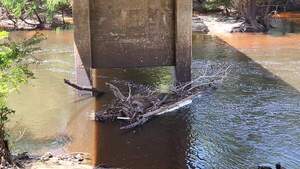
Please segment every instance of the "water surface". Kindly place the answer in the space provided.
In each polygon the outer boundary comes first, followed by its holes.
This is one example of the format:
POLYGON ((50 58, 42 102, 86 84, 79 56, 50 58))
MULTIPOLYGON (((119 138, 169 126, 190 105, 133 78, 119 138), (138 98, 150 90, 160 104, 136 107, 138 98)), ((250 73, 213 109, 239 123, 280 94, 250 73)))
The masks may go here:
MULTIPOLYGON (((228 168, 232 169, 253 168, 262 163, 274 164, 280 161, 286 168, 293 169, 300 168, 300 68, 300 58, 299 33, 287 33, 281 36, 258 34, 232 34, 218 37, 198 34, 193 34, 193 74, 207 63, 232 65, 232 69, 228 78, 218 90, 207 92, 195 100, 189 108, 156 119, 135 131, 123 132, 118 129, 119 124, 101 124, 88 120, 89 113, 100 109, 112 99, 110 94, 98 99, 87 97, 77 97, 76 92, 63 84, 63 78, 74 79, 73 43, 72 31, 59 32, 45 31, 44 34, 49 38, 40 45, 43 49, 38 55, 42 64, 30 66, 37 78, 21 88, 20 92, 12 94, 9 99, 10 106, 18 111, 12 118, 10 125, 12 140, 16 140, 14 150, 18 152, 27 151, 38 153, 50 151, 57 153, 68 152, 89 152, 92 156, 92 164, 105 164, 110 166, 135 169, 204 168, 228 168)), ((97 86, 103 88, 104 82, 114 79, 130 80, 135 82, 153 85, 162 89, 167 88, 172 82, 173 68, 155 68, 157 69, 103 70, 97 70, 97 86)), ((13 38, 18 39, 30 36, 33 32, 17 32, 12 34, 13 38)))

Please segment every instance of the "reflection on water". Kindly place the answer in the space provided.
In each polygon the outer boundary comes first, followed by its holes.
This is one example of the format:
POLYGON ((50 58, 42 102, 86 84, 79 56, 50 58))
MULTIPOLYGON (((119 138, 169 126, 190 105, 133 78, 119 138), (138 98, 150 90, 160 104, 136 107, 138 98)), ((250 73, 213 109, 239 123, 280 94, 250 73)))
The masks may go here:
POLYGON ((175 168, 186 168, 187 151, 189 143, 189 138, 188 134, 190 129, 188 123, 185 119, 183 113, 181 117, 174 115, 164 118, 158 119, 133 132, 123 132, 119 130, 118 126, 114 126, 110 124, 99 124, 98 128, 99 138, 97 143, 98 153, 96 158, 99 163, 114 166, 128 168, 175 168))
MULTIPOLYGON (((262 163, 275 163, 280 162, 288 168, 300 168, 300 162, 300 76, 299 39, 298 34, 288 34, 282 37, 258 34, 243 34, 225 35, 220 38, 197 34, 193 34, 193 71, 200 67, 208 62, 212 64, 221 63, 233 65, 229 78, 224 82, 224 86, 213 92, 208 92, 196 99, 191 107, 156 119, 135 131, 127 132, 120 132, 118 124, 101 124, 88 120, 89 113, 100 109, 112 99, 110 94, 98 99, 77 97, 73 90, 63 84, 63 78, 73 79, 74 75, 72 47, 72 32, 44 32, 49 38, 42 44, 43 50, 38 56, 43 60, 42 64, 31 66, 37 79, 32 80, 29 85, 23 86, 19 92, 9 97, 11 107, 17 110, 10 124, 13 140, 17 139, 14 149, 18 151, 33 151, 39 154, 46 151, 63 152, 75 152, 82 151, 91 153, 93 164, 105 164, 109 166, 137 169, 202 168, 250 168, 262 163)), ((130 80, 140 83, 150 84, 165 90, 172 82, 173 70, 169 68, 158 68, 138 70, 96 70, 97 79, 96 85, 102 88, 105 82, 113 79, 130 80)), ((30 32, 19 32, 12 34, 13 38, 27 37, 30 32)))
POLYGON ((274 35, 279 36, 285 35, 289 33, 300 33, 300 13, 298 12, 282 12, 284 13, 280 13, 273 15, 272 19, 270 20, 270 24, 272 28, 268 33, 274 36, 274 35))

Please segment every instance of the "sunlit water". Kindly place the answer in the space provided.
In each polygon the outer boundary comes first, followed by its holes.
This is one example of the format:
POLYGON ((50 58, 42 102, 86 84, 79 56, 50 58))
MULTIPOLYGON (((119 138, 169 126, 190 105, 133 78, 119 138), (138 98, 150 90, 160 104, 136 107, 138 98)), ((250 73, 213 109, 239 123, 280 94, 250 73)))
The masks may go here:
MULTIPOLYGON (((221 87, 217 90, 207 92, 195 100, 190 107, 176 113, 172 113, 154 120, 135 131, 125 132, 118 130, 119 124, 101 124, 88 120, 89 113, 98 110, 112 98, 109 94, 97 100, 86 97, 77 97, 74 90, 64 85, 63 78, 74 79, 73 44, 72 31, 58 32, 45 30, 44 34, 49 38, 41 44, 42 51, 36 55, 42 60, 40 64, 31 66, 36 78, 27 85, 23 86, 18 93, 12 94, 9 99, 9 105, 17 111, 10 122, 11 138, 14 142, 14 151, 19 152, 28 151, 36 153, 51 151, 56 153, 69 152, 89 152, 92 156, 92 164, 105 164, 110 166, 135 169, 216 168, 228 168, 232 169, 253 168, 262 163, 274 164, 280 161, 286 168, 293 169, 300 168, 300 59, 299 34, 286 32, 284 36, 256 34, 241 34, 225 35, 220 38, 198 34, 193 34, 193 72, 207 63, 214 64, 218 63, 232 65, 230 75, 221 87)), ((116 79, 131 80, 140 83, 150 84, 165 90, 172 81, 173 71, 170 67, 157 69, 129 70, 97 70, 97 87, 102 87, 105 81, 116 79)), ((33 32, 16 32, 12 34, 12 39, 20 39, 30 36, 33 32)))

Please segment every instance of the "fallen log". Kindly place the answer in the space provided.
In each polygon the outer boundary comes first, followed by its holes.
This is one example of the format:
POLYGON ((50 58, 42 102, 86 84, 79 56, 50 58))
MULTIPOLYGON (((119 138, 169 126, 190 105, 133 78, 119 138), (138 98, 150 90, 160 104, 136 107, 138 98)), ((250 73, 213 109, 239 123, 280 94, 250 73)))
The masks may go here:
POLYGON ((167 113, 176 111, 177 110, 186 106, 190 105, 195 97, 200 95, 198 94, 200 93, 197 93, 179 101, 169 105, 163 106, 160 108, 151 112, 145 113, 147 114, 142 115, 142 117, 147 118, 148 118, 152 116, 157 116, 162 115, 167 113))
MULTIPOLYGON (((191 104, 194 98, 200 96, 200 93, 196 93, 196 94, 189 96, 188 97, 174 103, 160 107, 159 109, 152 111, 151 111, 140 116, 138 121, 137 119, 137 121, 126 126, 121 127, 120 129, 124 130, 125 129, 131 129, 135 128, 144 124, 148 121, 153 117, 163 115, 167 113, 173 112, 178 110, 191 104)), ((121 117, 116 118, 119 120, 123 120, 126 118, 121 117)), ((125 119, 127 120, 131 120, 127 118, 125 119)))
POLYGON ((86 91, 90 92, 95 96, 101 96, 105 94, 105 93, 95 88, 87 87, 80 86, 74 83, 73 83, 70 81, 66 79, 64 79, 64 83, 68 85, 77 90, 82 91, 86 91))

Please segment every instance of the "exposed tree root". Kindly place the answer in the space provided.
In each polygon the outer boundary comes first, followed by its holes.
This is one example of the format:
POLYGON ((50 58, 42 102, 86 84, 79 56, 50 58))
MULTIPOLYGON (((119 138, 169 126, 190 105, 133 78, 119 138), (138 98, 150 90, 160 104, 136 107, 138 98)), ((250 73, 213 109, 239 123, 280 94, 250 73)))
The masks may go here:
POLYGON ((244 23, 237 27, 235 27, 231 30, 232 34, 234 32, 264 32, 268 29, 266 28, 264 28, 266 27, 262 25, 258 23, 257 23, 253 25, 254 24, 250 24, 245 22, 244 23))

